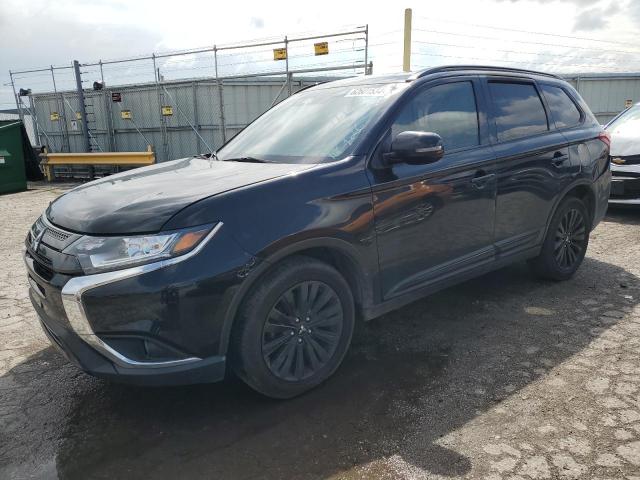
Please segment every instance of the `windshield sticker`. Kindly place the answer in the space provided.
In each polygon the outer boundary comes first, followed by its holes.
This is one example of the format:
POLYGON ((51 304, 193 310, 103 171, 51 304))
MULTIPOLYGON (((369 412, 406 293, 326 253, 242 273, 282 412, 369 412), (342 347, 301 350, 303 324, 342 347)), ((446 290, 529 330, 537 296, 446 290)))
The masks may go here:
POLYGON ((376 87, 369 86, 359 87, 351 89, 344 97, 383 97, 388 95, 392 92, 388 85, 384 86, 374 86, 376 87))

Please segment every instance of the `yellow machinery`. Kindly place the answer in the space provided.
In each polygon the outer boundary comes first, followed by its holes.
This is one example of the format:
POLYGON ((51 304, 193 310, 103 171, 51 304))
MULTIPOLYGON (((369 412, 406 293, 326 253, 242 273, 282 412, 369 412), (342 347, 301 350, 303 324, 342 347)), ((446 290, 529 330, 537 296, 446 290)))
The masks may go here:
POLYGON ((113 166, 118 170, 122 167, 124 169, 155 164, 155 156, 151 146, 148 146, 146 152, 102 152, 80 153, 53 153, 45 152, 41 154, 42 159, 41 164, 48 182, 54 180, 54 166, 87 166, 92 172, 94 167, 113 166))

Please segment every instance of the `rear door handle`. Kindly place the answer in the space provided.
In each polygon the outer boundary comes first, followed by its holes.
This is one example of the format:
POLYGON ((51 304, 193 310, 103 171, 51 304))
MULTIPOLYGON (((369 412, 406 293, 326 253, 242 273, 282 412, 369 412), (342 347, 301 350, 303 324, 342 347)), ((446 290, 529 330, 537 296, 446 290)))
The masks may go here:
POLYGON ((563 163, 569 159, 569 156, 560 152, 556 152, 553 157, 552 160, 552 164, 556 167, 560 167, 563 163))
POLYGON ((476 172, 476 176, 471 180, 471 184, 477 189, 481 189, 485 187, 488 182, 495 177, 495 174, 487 174, 481 170, 476 172))

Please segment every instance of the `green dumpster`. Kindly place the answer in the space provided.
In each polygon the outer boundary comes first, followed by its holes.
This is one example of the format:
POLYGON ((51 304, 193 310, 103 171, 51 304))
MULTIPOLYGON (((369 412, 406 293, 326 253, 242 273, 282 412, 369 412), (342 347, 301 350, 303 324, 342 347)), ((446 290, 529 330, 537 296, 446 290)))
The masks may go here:
POLYGON ((0 125, 0 194, 5 193, 23 191, 27 189, 27 183, 25 163, 25 154, 23 144, 22 128, 22 123, 18 121, 11 123, 0 125))

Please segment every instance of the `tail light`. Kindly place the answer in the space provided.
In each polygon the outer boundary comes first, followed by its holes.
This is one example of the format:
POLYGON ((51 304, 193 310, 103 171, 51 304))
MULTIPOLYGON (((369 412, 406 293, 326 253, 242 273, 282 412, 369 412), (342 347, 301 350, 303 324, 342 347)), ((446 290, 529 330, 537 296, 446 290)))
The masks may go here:
POLYGON ((598 138, 600 140, 604 143, 610 148, 611 144, 611 137, 608 131, 601 131, 603 132, 599 133, 598 138))

